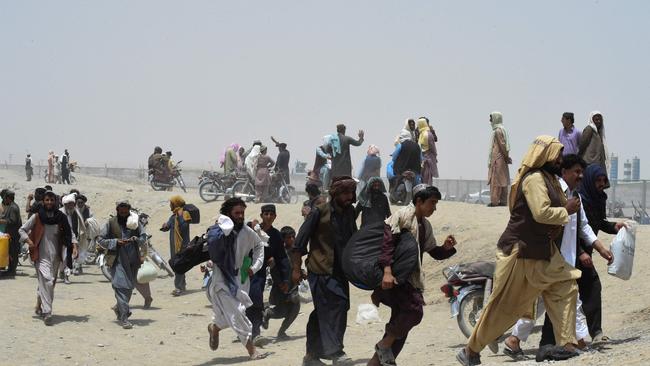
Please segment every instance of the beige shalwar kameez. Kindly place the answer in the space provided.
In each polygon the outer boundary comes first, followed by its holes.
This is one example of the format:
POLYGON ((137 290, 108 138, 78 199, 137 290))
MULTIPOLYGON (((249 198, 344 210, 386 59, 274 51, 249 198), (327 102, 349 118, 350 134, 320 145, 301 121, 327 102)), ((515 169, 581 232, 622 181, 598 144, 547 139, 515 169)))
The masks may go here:
MULTIPOLYGON (((548 243, 527 243, 535 245, 548 245, 550 249, 550 256, 549 260, 520 258, 520 247, 516 243, 509 255, 499 250, 497 256, 493 291, 469 340, 468 346, 474 352, 479 353, 484 347, 497 339, 520 318, 533 316, 534 305, 540 295, 544 300, 547 312, 552 322, 557 345, 576 344, 576 313, 577 285, 575 280, 580 277, 581 272, 566 263, 549 234, 548 243)), ((551 198, 543 175, 540 171, 527 174, 533 169, 539 169, 547 162, 555 161, 561 152, 562 145, 555 139, 549 136, 541 136, 536 139, 523 161, 518 176, 513 185, 510 198, 510 207, 512 211, 516 199, 525 199, 534 220, 537 224, 558 226, 568 224, 569 215, 565 207, 551 207, 551 198)), ((552 186, 556 189, 562 205, 566 204, 566 197, 562 192, 560 185, 556 180, 552 186)))
POLYGON ((506 205, 508 197, 508 186, 510 185, 509 162, 509 152, 510 148, 507 134, 503 126, 501 114, 498 112, 491 113, 493 132, 492 141, 488 164, 488 184, 490 187, 490 202, 493 206, 506 205))

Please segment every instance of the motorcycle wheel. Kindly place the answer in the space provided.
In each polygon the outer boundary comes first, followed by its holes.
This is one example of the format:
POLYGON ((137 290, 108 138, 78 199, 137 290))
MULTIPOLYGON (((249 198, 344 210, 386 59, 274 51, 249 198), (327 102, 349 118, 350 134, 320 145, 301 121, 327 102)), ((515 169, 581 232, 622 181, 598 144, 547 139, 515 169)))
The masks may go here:
POLYGON ((295 203, 297 202, 297 196, 295 190, 295 188, 291 186, 284 186, 279 189, 279 199, 280 203, 286 204, 295 203))
POLYGON ((254 189, 251 184, 247 181, 237 181, 232 187, 233 197, 238 197, 247 202, 253 201, 255 198, 255 194, 254 189))
POLYGON ((186 191, 187 193, 186 186, 182 177, 183 176, 179 176, 176 178, 180 188, 186 193, 186 191))
POLYGON ((151 179, 150 184, 151 186, 154 191, 164 191, 169 187, 165 186, 158 185, 156 181, 152 180, 151 179))
POLYGON ((298 203, 298 195, 296 192, 295 188, 292 186, 288 186, 288 189, 290 197, 289 202, 290 204, 294 204, 298 203))
POLYGON ((478 289, 467 294, 463 299, 460 305, 457 319, 458 325, 462 333, 468 338, 470 337, 475 326, 479 319, 483 305, 484 293, 482 289, 478 289))
POLYGON ((219 196, 223 194, 223 190, 217 183, 210 181, 204 181, 199 187, 199 194, 202 200, 206 202, 210 202, 215 201, 219 198, 219 196))
POLYGON ((19 255, 18 265, 20 266, 24 266, 28 265, 28 261, 30 260, 30 256, 28 248, 26 244, 22 246, 21 247, 21 251, 19 255))

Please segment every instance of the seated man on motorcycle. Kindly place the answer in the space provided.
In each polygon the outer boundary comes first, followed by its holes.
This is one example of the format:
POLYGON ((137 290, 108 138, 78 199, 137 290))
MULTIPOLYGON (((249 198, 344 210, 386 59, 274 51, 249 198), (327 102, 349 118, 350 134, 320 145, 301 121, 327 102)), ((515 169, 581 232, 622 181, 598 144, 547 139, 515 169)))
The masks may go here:
POLYGON ((436 187, 420 184, 414 188, 414 198, 410 204, 393 214, 385 221, 384 238, 379 264, 384 270, 384 274, 380 289, 376 289, 371 296, 372 302, 377 306, 384 304, 391 308, 391 316, 382 339, 375 346, 375 352, 368 365, 372 366, 389 365, 396 365, 395 360, 404 346, 407 337, 410 330, 420 323, 423 316, 423 301, 424 280, 421 265, 421 256, 418 260, 418 264, 407 282, 398 284, 392 273, 391 265, 396 246, 399 240, 398 236, 404 230, 409 231, 417 240, 421 253, 426 252, 434 259, 443 260, 453 256, 456 252, 456 239, 450 235, 446 238, 442 246, 437 246, 432 227, 427 218, 432 215, 438 202, 441 198, 441 194, 436 187))
POLYGON ((399 141, 400 141, 392 155, 393 169, 394 178, 389 180, 389 192, 392 193, 399 184, 403 178, 403 174, 408 171, 412 172, 416 175, 415 184, 418 184, 421 180, 421 150, 418 144, 411 139, 411 134, 403 130, 399 137, 399 141))
POLYGON ((153 176, 154 180, 159 181, 166 181, 170 180, 171 172, 169 168, 169 157, 165 154, 162 153, 162 148, 156 146, 153 153, 148 160, 148 164, 149 174, 153 176))

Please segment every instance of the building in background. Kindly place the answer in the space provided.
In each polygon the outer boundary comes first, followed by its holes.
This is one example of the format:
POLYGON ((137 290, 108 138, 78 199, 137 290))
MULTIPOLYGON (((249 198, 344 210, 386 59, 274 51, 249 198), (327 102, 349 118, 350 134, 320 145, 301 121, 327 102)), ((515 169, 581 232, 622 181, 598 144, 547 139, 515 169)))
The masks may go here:
POLYGON ((623 171, 624 177, 624 181, 631 181, 632 173, 632 164, 628 158, 624 164, 624 173, 623 171))
POLYGON ((613 153, 611 155, 610 162, 611 162, 609 175, 609 179, 612 181, 617 181, 618 179, 619 160, 617 156, 613 153))
POLYGON ((640 160, 639 158, 635 156, 632 161, 632 180, 635 181, 639 181, 640 179, 640 160))

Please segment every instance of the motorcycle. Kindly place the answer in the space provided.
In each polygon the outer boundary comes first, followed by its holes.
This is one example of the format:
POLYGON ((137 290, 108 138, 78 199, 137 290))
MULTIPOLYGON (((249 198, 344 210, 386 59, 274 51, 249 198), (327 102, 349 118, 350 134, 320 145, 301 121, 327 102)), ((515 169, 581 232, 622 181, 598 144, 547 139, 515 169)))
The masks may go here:
POLYGON ((231 187, 226 190, 226 198, 234 197, 238 197, 242 199, 247 202, 253 201, 256 197, 255 192, 254 180, 248 175, 244 177, 238 177, 235 183, 231 187))
POLYGON ((480 317, 482 309, 486 304, 492 290, 492 283, 495 267, 495 262, 488 262, 480 261, 455 265, 442 270, 443 276, 447 279, 447 283, 443 285, 440 289, 449 300, 451 307, 451 313, 452 317, 456 317, 458 325, 462 333, 469 339, 473 330, 480 317))
MULTIPOLYGON (((294 187, 287 184, 282 173, 271 173, 271 183, 270 185, 267 199, 271 202, 284 203, 293 203, 297 202, 297 196, 294 187)), ((239 178, 230 189, 226 190, 226 197, 239 197, 246 201, 253 201, 256 197, 254 181, 248 174, 245 178, 239 178)))
POLYGON ((180 167, 182 160, 173 166, 171 170, 171 174, 167 177, 161 176, 160 175, 156 176, 155 172, 152 170, 149 171, 149 175, 148 179, 153 190, 158 191, 163 191, 168 189, 177 185, 184 191, 182 192, 187 192, 185 184, 181 173, 183 171, 180 167))
MULTIPOLYGON (((53 175, 54 180, 53 181, 49 181, 48 170, 49 169, 45 168, 41 171, 41 175, 44 180, 45 184, 53 184, 51 183, 59 184, 63 184, 63 181, 62 176, 60 172, 60 169, 55 169, 55 173, 53 175)), ((77 183, 76 177, 71 173, 75 170, 72 169, 78 169, 78 167, 76 166, 70 165, 70 171, 68 175, 69 177, 70 183, 73 184, 77 183)))
POLYGON ((225 196, 226 190, 234 185, 240 176, 234 173, 224 175, 224 174, 216 172, 207 172, 205 170, 200 178, 199 191, 200 198, 207 202, 216 201, 221 196, 225 196))
POLYGON ((400 175, 395 178, 394 184, 390 186, 389 199, 391 204, 404 205, 408 205, 412 200, 412 191, 416 181, 416 175, 413 171, 407 170, 400 175))
MULTIPOLYGON (((151 262, 153 262, 158 269, 167 272, 168 276, 173 278, 175 275, 168 263, 155 249, 152 245, 150 240, 152 236, 147 234, 147 239, 145 245, 147 251, 146 256, 151 262)), ((97 250, 96 262, 102 273, 108 281, 112 281, 112 277, 105 259, 106 251, 98 245, 97 250)), ((149 217, 146 213, 138 213, 136 209, 132 210, 138 214, 138 219, 143 228, 147 226, 149 217)))
POLYGON ((200 185, 206 181, 212 179, 216 176, 220 174, 221 173, 211 171, 203 170, 201 174, 198 178, 199 182, 198 184, 200 185))
POLYGON ((269 194, 272 201, 286 204, 293 203, 297 203, 298 198, 294 187, 287 184, 285 178, 283 174, 279 172, 276 172, 271 175, 271 185, 269 190, 269 194))

